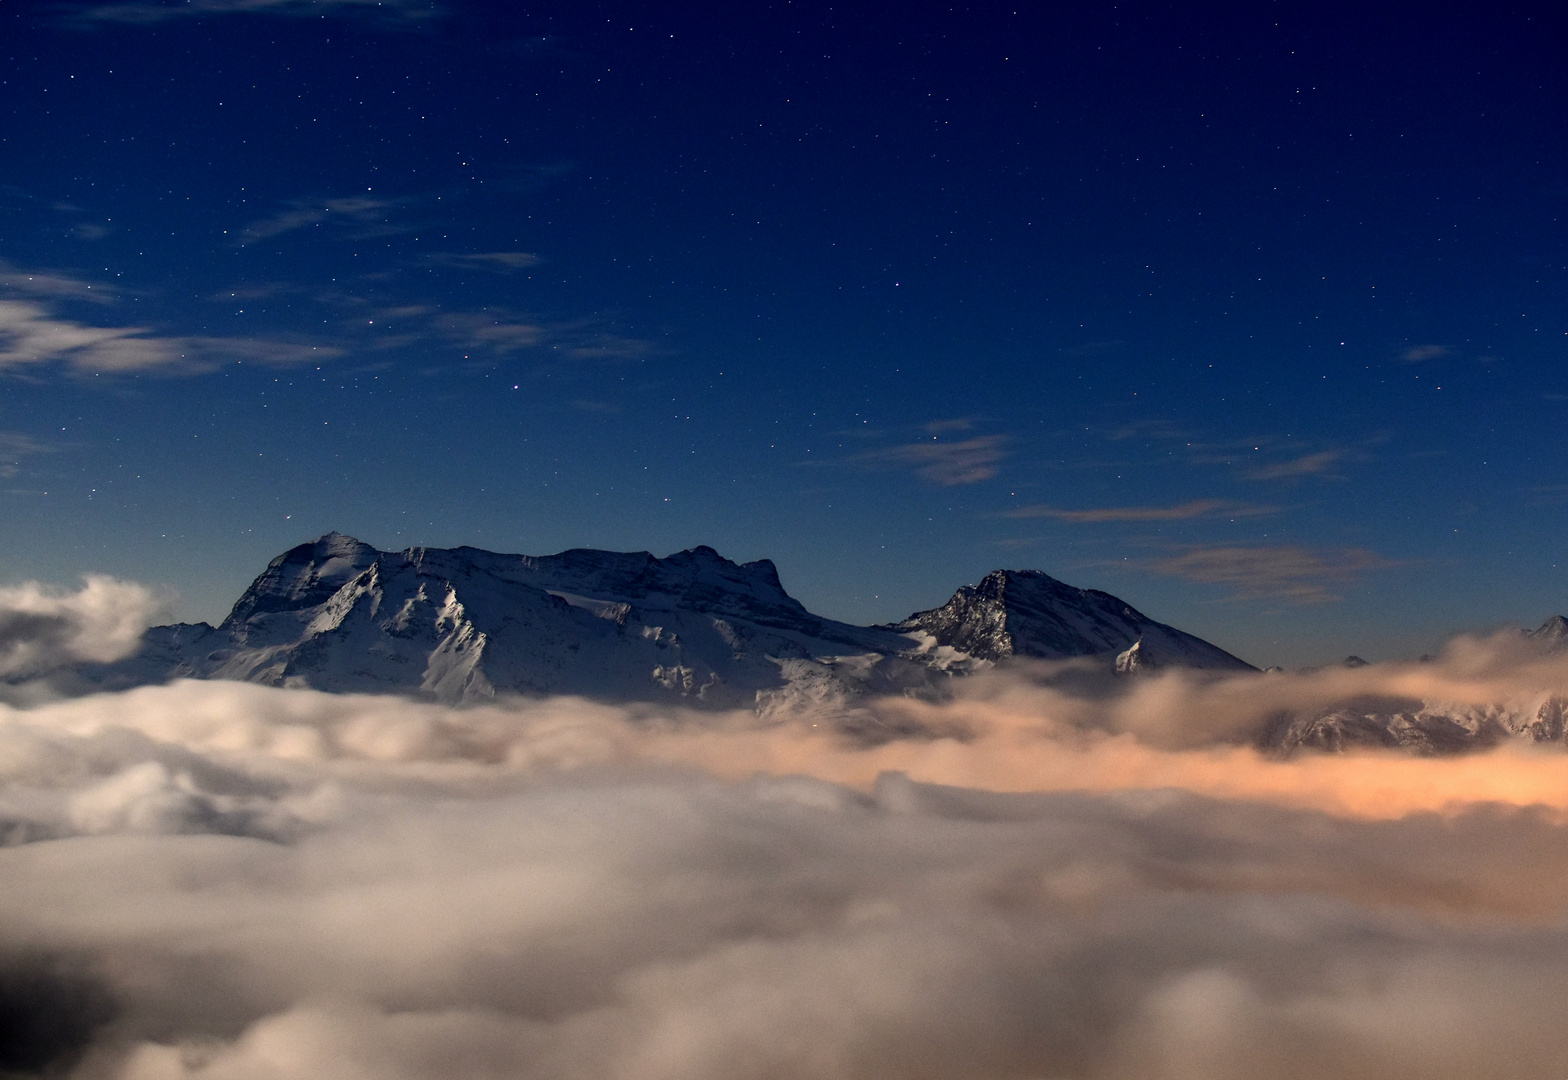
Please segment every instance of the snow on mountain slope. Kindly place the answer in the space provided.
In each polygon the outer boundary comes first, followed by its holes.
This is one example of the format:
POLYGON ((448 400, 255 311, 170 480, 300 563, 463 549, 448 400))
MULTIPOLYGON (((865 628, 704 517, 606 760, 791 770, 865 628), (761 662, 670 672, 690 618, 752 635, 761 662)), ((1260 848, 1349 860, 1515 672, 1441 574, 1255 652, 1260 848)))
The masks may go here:
MULTIPOLYGON (((1568 700, 1554 693, 1541 693, 1534 702, 1478 706, 1383 695, 1367 695, 1337 702, 1312 712, 1277 714, 1258 735, 1257 745, 1274 754, 1287 757, 1301 750, 1338 751, 1371 748, 1396 748, 1424 755, 1444 755, 1486 749, 1512 738, 1541 743, 1568 744, 1568 700)), ((1520 631, 1523 638, 1545 653, 1562 652, 1568 645, 1568 620, 1560 615, 1547 619, 1538 629, 1520 631)), ((1351 655, 1343 663, 1347 668, 1366 667, 1367 661, 1351 655)))
POLYGON ((945 606, 916 614, 891 628, 903 632, 925 631, 942 644, 991 662, 1012 656, 1052 659, 1099 655, 1114 658, 1118 670, 1124 673, 1173 666, 1239 671, 1256 670, 1250 665, 1200 638, 1152 620, 1109 593, 1073 588, 1041 572, 1002 570, 990 574, 977 585, 960 588, 945 606))
POLYGON ((947 680, 1014 655, 1052 658, 1125 654, 1119 667, 1128 671, 1174 664, 1235 670, 1249 667, 1208 643, 1148 619, 1108 594, 1073 589, 1035 571, 1001 571, 959 592, 947 606, 891 627, 858 627, 815 616, 784 591, 772 562, 733 563, 706 546, 668 556, 576 549, 545 557, 500 554, 467 547, 383 552, 335 532, 274 558, 218 627, 185 624, 151 629, 139 655, 85 673, 101 686, 118 687, 182 677, 234 679, 346 692, 414 692, 455 703, 510 693, 584 695, 601 699, 666 701, 767 711, 845 702, 865 693, 932 693, 947 680))

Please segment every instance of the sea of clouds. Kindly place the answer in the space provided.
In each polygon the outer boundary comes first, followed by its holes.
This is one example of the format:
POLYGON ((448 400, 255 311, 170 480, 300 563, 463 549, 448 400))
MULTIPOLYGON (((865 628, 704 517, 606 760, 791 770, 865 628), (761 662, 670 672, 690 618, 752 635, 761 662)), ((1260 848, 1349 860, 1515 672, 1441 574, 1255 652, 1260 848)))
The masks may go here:
POLYGON ((456 709, 410 700, 204 681, 69 697, 50 673, 128 648, 156 605, 144 590, 99 578, 77 594, 25 588, 0 593, 0 644, 14 691, 0 718, 0 1076, 217 1080, 465 1078, 1143 1080, 1317 1078, 1562 1080, 1568 1070, 1568 753, 1524 744, 1440 760, 1379 753, 1273 759, 1232 738, 1262 716, 1364 694, 1522 709, 1568 689, 1568 663, 1502 638, 1457 641, 1436 663, 1213 679, 1174 674, 1103 686, 1059 667, 971 680, 948 702, 866 701, 852 715, 800 715, 785 721, 553 698, 456 709))

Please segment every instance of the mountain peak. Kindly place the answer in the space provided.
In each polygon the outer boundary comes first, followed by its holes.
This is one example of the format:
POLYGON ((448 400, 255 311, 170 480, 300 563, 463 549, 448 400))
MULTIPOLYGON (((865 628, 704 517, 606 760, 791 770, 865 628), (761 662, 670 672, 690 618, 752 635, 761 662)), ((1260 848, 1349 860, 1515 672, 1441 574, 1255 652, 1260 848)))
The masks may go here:
POLYGON ((259 614, 310 608, 324 602, 346 583, 375 563, 380 553, 373 547, 345 534, 330 532, 315 540, 297 546, 276 557, 244 593, 222 625, 226 627, 239 624, 259 614))
POLYGON ((1554 652, 1568 648, 1568 619, 1561 615, 1556 615, 1549 618, 1538 628, 1524 631, 1524 635, 1541 643, 1554 652))
POLYGON ((1059 659, 1081 656, 1118 656, 1135 647, 1139 668, 1171 664, 1246 671, 1251 666, 1212 644, 1151 619, 1109 593, 1070 586, 1041 571, 1001 569, 986 575, 977 585, 961 587, 943 607, 918 613, 893 628, 903 631, 925 631, 940 643, 993 662, 1013 656, 1059 659))

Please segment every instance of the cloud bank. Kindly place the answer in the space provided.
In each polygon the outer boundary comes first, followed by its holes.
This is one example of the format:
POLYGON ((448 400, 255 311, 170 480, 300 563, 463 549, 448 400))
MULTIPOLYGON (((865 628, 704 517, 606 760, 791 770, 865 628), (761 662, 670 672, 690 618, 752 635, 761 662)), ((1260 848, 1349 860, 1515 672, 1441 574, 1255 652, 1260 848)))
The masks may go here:
POLYGON ((90 575, 76 593, 48 589, 34 582, 0 589, 0 681, 37 677, 79 662, 112 662, 134 653, 146 628, 161 614, 163 605, 148 588, 100 575, 90 575))
POLYGON ((358 1077, 867 1078, 1084 1078, 1561 1078, 1568 1041, 1556 1014, 1568 984, 1568 935, 1561 884, 1568 871, 1568 755, 1556 748, 1434 760, 1372 754, 1276 761, 1216 740, 1263 711, 1376 691, 1466 702, 1527 701, 1568 688, 1568 663, 1502 639, 1458 642, 1440 662, 1243 678, 1153 677, 1113 694, 1074 686, 1063 666, 973 682, 950 702, 868 701, 849 736, 814 714, 782 723, 554 698, 455 710, 409 700, 191 681, 0 711, 0 1074, 139 1080, 358 1077))

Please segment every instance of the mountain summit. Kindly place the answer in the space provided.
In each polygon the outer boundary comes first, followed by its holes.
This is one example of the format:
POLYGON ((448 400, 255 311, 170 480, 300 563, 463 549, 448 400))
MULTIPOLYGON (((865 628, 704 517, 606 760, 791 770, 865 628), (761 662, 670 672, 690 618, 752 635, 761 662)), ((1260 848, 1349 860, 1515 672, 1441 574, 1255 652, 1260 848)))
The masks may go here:
POLYGON ((1107 592, 1074 588, 1036 570, 998 570, 986 576, 978 585, 961 587, 943 607, 918 613, 891 628, 903 632, 926 632, 939 643, 992 662, 1014 656, 1059 659, 1088 655, 1114 655, 1118 670, 1129 671, 1170 666, 1235 670, 1257 670, 1249 664, 1199 638, 1153 620, 1107 592))
POLYGON ((645 700, 766 711, 803 703, 830 703, 868 693, 928 693, 949 678, 1019 657, 1096 657, 1123 673, 1168 666, 1248 671, 1251 666, 1205 641, 1148 618, 1108 593, 1073 588, 1037 571, 1002 570, 958 591, 946 605, 891 626, 858 627, 813 615, 785 591, 770 560, 736 564, 705 545, 667 556, 575 549, 543 557, 501 554, 470 547, 383 552, 343 534, 331 533, 275 557, 219 626, 184 624, 150 629, 137 656, 85 673, 107 688, 183 677, 232 679, 343 692, 411 692, 454 703, 507 694, 574 694, 609 700, 645 700))

